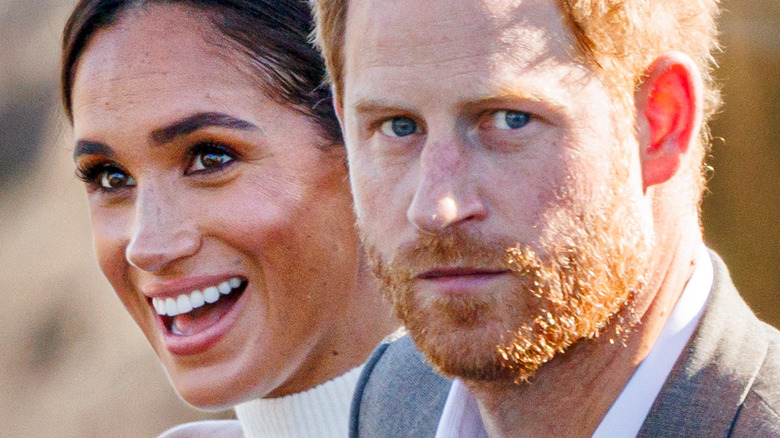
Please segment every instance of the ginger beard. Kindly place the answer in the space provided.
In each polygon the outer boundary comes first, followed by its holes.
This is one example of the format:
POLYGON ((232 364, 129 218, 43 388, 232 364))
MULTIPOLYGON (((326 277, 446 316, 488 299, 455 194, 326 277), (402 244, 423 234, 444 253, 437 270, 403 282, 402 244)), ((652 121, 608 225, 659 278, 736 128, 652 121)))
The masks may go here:
POLYGON ((620 341, 636 322, 631 306, 633 295, 641 289, 647 267, 648 239, 630 199, 622 188, 624 179, 613 174, 607 198, 600 206, 574 211, 569 196, 563 194, 545 216, 545 231, 537 243, 532 246, 505 239, 497 239, 455 228, 437 235, 419 235, 416 240, 396 250, 392 257, 385 258, 367 235, 361 235, 373 272, 380 280, 383 293, 405 325, 416 345, 435 368, 446 376, 479 381, 527 381, 543 365, 581 339, 593 339, 609 329, 620 341), (492 270, 509 269, 511 286, 478 294, 458 295, 422 294, 415 287, 417 275, 439 266, 458 266, 492 270))

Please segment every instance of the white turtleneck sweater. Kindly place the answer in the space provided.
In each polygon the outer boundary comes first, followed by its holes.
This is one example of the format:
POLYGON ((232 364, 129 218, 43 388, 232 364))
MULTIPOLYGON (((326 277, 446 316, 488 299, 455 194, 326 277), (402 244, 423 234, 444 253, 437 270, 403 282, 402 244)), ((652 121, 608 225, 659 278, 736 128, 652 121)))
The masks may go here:
POLYGON ((364 365, 361 365, 335 378, 302 392, 288 395, 284 397, 252 400, 235 406, 235 410, 238 420, 210 420, 183 424, 170 429, 157 438, 232 437, 239 436, 239 424, 245 438, 346 438, 348 434, 349 415, 353 393, 364 365))
POLYGON ((235 407, 235 411, 241 425, 245 438, 347 438, 350 407, 353 393, 363 366, 361 365, 342 375, 302 392, 277 398, 257 399, 242 403, 235 407))

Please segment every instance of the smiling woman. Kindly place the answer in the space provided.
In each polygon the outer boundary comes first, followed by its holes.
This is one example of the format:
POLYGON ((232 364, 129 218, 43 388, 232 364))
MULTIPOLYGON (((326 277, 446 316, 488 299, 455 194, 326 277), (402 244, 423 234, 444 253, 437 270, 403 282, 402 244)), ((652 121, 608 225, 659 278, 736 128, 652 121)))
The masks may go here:
POLYGON ((319 86, 323 65, 306 39, 311 28, 305 3, 297 1, 88 1, 78 4, 65 30, 62 79, 63 99, 77 139, 74 154, 78 177, 85 182, 97 255, 104 274, 157 353, 178 393, 193 406, 213 409, 236 405, 240 422, 190 424, 172 434, 223 433, 251 436, 346 436, 348 407, 360 367, 374 345, 397 325, 379 299, 356 236, 343 146, 327 89, 319 86))

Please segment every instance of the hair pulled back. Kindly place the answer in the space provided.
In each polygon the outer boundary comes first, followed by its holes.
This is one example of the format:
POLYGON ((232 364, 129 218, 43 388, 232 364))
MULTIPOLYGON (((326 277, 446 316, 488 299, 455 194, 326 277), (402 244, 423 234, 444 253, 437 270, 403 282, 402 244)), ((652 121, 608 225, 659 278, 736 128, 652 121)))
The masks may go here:
POLYGON ((229 42, 227 50, 234 49, 238 59, 244 59, 259 80, 266 95, 278 103, 288 106, 312 118, 319 127, 324 140, 330 145, 343 143, 339 125, 332 104, 330 88, 322 83, 325 73, 324 63, 318 52, 308 41, 312 28, 311 16, 306 2, 298 0, 81 0, 72 13, 64 29, 62 50, 61 91, 63 103, 67 116, 72 123, 72 88, 79 59, 96 32, 110 27, 120 21, 124 13, 131 9, 156 4, 180 5, 205 14, 211 21, 215 30, 229 42))

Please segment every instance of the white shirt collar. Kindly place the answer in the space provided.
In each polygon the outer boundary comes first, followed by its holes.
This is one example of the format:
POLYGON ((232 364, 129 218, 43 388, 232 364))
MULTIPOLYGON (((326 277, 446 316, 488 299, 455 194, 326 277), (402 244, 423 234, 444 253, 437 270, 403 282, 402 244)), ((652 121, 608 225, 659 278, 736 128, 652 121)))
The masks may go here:
MULTIPOLYGON (((696 255, 694 272, 685 287, 662 331, 648 355, 641 363, 592 436, 594 438, 608 438, 635 437, 639 431, 656 398, 675 363, 694 331, 703 313, 713 282, 713 267, 706 248, 702 243, 696 255)), ((450 389, 438 426, 435 438, 487 438, 476 401, 459 379, 455 379, 450 389)))
POLYGON ((477 403, 475 399, 463 384, 460 379, 455 379, 452 384, 439 422, 435 438, 488 438, 481 419, 477 403))

